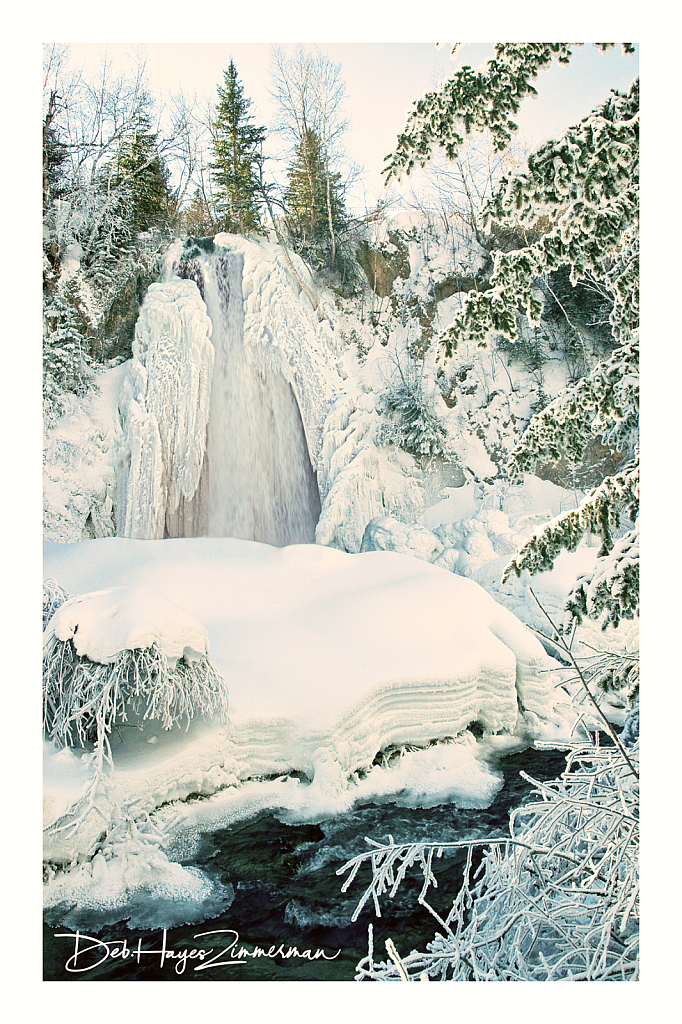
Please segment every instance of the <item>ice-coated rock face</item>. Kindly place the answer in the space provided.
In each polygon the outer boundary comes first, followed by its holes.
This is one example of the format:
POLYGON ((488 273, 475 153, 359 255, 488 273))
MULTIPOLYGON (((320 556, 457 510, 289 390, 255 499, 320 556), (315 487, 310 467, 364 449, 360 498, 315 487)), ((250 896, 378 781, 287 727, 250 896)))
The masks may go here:
POLYGON ((214 362, 214 349, 210 339, 212 327, 198 289, 193 282, 178 280, 150 286, 136 328, 133 357, 121 406, 126 425, 125 457, 119 471, 118 505, 119 535, 148 539, 164 537, 166 511, 175 512, 181 500, 190 501, 198 489, 204 457, 214 362))
POLYGON ((316 530, 316 543, 350 552, 360 552, 367 523, 378 517, 400 517, 401 521, 415 521, 424 510, 424 498, 414 457, 398 449, 381 447, 376 442, 377 415, 373 394, 345 394, 333 404, 324 424, 318 476, 323 504, 316 530))

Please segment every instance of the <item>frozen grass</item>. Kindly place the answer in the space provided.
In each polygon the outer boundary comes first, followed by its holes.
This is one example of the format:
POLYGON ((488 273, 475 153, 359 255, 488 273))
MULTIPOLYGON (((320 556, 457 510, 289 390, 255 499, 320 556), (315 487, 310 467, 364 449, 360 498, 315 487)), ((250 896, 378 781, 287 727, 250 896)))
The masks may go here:
MULTIPOLYGON (((390 939, 386 940, 387 960, 375 961, 371 923, 368 954, 357 966, 356 980, 555 981, 638 980, 639 891, 638 870, 639 830, 639 783, 616 747, 583 749, 570 752, 565 773, 553 782, 541 783, 524 776, 535 785, 535 800, 511 814, 509 838, 485 842, 429 843, 380 845, 369 840, 373 849, 347 862, 337 873, 352 872, 342 888, 346 890, 362 865, 369 861, 373 875, 356 909, 354 921, 370 898, 379 917, 381 896, 394 896, 409 867, 420 867, 424 880, 418 901, 432 914, 440 929, 425 950, 401 955, 390 939), (447 848, 466 847, 467 857, 462 887, 452 903, 440 913, 427 901, 427 891, 438 886, 433 864, 447 848), (474 847, 484 845, 483 858, 472 879, 474 847)), ((628 755, 638 764, 637 746, 628 755)))

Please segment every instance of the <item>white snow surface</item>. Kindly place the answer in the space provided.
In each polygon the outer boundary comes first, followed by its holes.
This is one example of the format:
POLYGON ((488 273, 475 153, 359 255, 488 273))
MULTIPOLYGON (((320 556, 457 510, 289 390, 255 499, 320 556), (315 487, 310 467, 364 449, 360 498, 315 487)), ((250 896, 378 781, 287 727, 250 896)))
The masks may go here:
MULTIPOLYGON (((413 558, 383 551, 354 555, 312 544, 281 548, 230 538, 200 538, 152 541, 115 538, 63 545, 46 542, 44 569, 71 594, 93 594, 103 583, 156 589, 207 628, 213 664, 229 688, 229 725, 193 721, 188 730, 163 731, 156 723, 118 729, 111 739, 114 767, 98 804, 105 817, 124 801, 150 813, 167 801, 183 800, 191 793, 210 794, 244 780, 298 772, 310 779, 283 803, 302 817, 409 790, 414 802, 457 798, 487 806, 500 784, 478 760, 482 752, 474 742, 468 754, 454 744, 399 773, 385 768, 358 782, 355 773, 369 770, 378 751, 460 736, 472 721, 520 746, 544 730, 554 734, 564 721, 555 712, 551 662, 538 642, 523 624, 473 582, 413 558)), ((45 786, 48 823, 64 810, 63 787, 74 790, 74 764, 52 756, 45 786)), ((47 841, 49 858, 71 861, 77 851, 84 852, 103 825, 99 815, 67 841, 58 835, 47 841)), ((253 799, 234 794, 245 816, 277 796, 254 785, 253 799)), ((62 613, 69 624, 76 601, 62 613)), ((110 589, 111 601, 125 592, 110 589)))
POLYGON ((55 612, 47 626, 61 642, 71 638, 78 655, 101 664, 111 663, 122 651, 149 648, 155 644, 171 663, 182 657, 187 661, 197 660, 209 653, 208 633, 204 627, 163 594, 146 587, 117 587, 106 590, 72 597, 55 612))

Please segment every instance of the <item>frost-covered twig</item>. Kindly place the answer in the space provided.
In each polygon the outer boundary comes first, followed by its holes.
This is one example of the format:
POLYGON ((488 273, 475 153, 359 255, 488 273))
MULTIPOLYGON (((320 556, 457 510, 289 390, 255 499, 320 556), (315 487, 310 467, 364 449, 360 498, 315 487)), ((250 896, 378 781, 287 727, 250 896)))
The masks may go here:
POLYGON ((563 777, 548 784, 529 779, 539 799, 512 813, 508 839, 450 843, 372 844, 373 849, 349 861, 338 873, 351 869, 344 891, 365 861, 372 865, 372 880, 359 902, 354 920, 371 895, 377 908, 380 897, 394 895, 409 865, 420 864, 425 879, 418 902, 431 912, 440 929, 425 950, 395 957, 387 944, 388 961, 375 963, 372 934, 367 956, 358 964, 356 978, 384 981, 433 979, 448 980, 636 980, 638 976, 638 799, 638 786, 617 748, 585 748, 569 753, 563 777), (423 897, 428 886, 434 884, 432 855, 457 846, 469 848, 463 883, 447 914, 436 912, 423 897), (483 847, 483 860, 472 883, 471 876, 473 846, 483 847))
POLYGON ((531 587, 528 587, 530 592, 542 612, 552 627, 554 635, 550 636, 537 629, 533 630, 566 656, 576 672, 585 692, 591 701, 604 724, 605 730, 614 742, 635 777, 639 780, 639 775, 629 758, 621 742, 589 687, 581 668, 572 651, 571 646, 566 641, 539 600, 531 587))

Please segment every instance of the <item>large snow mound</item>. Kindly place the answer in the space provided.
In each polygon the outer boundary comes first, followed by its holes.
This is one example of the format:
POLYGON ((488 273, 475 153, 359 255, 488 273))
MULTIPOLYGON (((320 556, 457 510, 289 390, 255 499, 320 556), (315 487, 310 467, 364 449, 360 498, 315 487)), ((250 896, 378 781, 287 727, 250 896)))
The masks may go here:
POLYGON ((490 731, 515 729, 519 699, 525 708, 541 714, 550 710, 551 691, 543 649, 525 627, 475 583, 417 560, 385 551, 354 555, 310 544, 280 549, 230 538, 201 538, 144 542, 115 538, 64 546, 46 543, 45 570, 71 593, 91 592, 103 584, 143 586, 158 590, 208 629, 215 668, 229 683, 234 740, 261 760, 271 745, 271 760, 280 768, 310 771, 312 751, 322 743, 333 743, 345 767, 353 767, 388 743, 422 740, 455 733, 477 719, 490 731))
MULTIPOLYGON (((178 781, 188 773, 184 758, 192 747, 190 789, 215 767, 242 778, 300 772, 311 778, 330 757, 344 777, 361 767, 370 767, 377 752, 392 745, 418 744, 457 735, 475 721, 488 733, 513 733, 527 715, 550 719, 554 702, 546 652, 520 621, 472 581, 410 557, 383 551, 354 555, 310 544, 280 548, 229 538, 196 538, 151 542, 115 538, 64 545, 45 542, 45 570, 72 593, 90 593, 104 584, 143 586, 157 590, 207 628, 214 667, 230 687, 230 727, 211 726, 197 747, 195 723, 182 738, 176 734, 153 736, 153 753, 145 738, 147 770, 138 779, 154 807, 160 793, 183 795, 178 781)), ((139 768, 141 746, 134 729, 123 728, 111 744, 117 772, 125 772, 128 752, 139 768)), ((67 620, 74 605, 61 612, 67 620)))
MULTIPOLYGON (((127 594, 126 609, 139 611, 141 624, 150 621, 145 599, 151 589, 165 596, 155 604, 155 614, 169 608, 206 627, 213 663, 230 690, 229 721, 192 720, 187 729, 164 730, 156 720, 118 726, 110 738, 113 767, 99 778, 94 757, 46 744, 44 795, 46 861, 63 866, 89 860, 98 848, 108 864, 106 913, 124 915, 130 872, 117 864, 119 847, 101 839, 122 827, 121 807, 142 823, 147 814, 166 837, 275 809, 293 820, 318 819, 368 801, 396 800, 411 806, 448 800, 466 806, 488 806, 502 783, 493 763, 500 753, 565 728, 554 707, 552 664, 528 628, 472 581, 415 558, 385 551, 352 554, 311 544, 282 548, 231 538, 198 538, 155 541, 109 538, 68 545, 45 542, 44 569, 70 593, 92 596, 61 606, 50 623, 78 638, 83 620, 87 650, 99 649, 98 630, 108 633, 116 616, 106 616, 127 594), (376 754, 397 749, 405 752, 396 767, 376 754), (485 732, 481 741, 465 730, 476 721, 485 732), (92 621, 80 615, 90 605, 92 621), (191 794, 205 799, 186 803, 191 794)), ((58 873, 46 888, 47 905, 59 916, 64 906, 90 907, 89 887, 103 880, 73 870, 58 873)), ((161 891, 181 881, 157 857, 152 874, 161 891)), ((119 644, 123 636, 100 650, 103 657, 119 644)), ((147 841, 139 837, 141 856, 148 856, 147 841)), ((95 906, 102 907, 102 895, 92 892, 95 906)), ((177 914, 191 913, 181 899, 177 914)))

